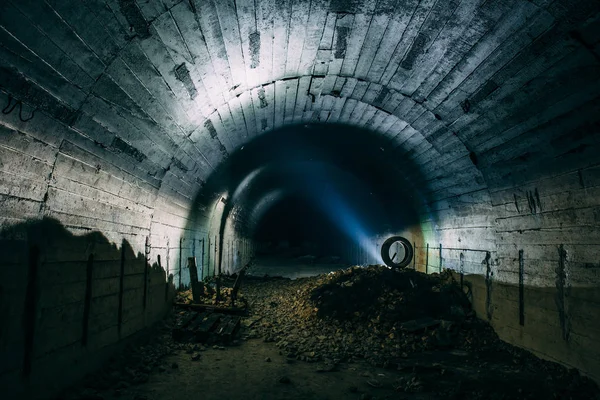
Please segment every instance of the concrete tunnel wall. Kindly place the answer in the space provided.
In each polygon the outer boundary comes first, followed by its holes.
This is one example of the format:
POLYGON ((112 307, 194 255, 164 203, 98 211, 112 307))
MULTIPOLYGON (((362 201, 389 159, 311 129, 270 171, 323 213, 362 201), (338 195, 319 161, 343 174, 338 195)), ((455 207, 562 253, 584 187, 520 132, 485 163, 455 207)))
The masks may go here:
POLYGON ((489 319, 502 339, 600 378, 598 262, 598 207, 600 175, 598 141, 600 70, 598 2, 569 0, 451 1, 273 1, 86 0, 75 5, 66 0, 10 0, 0 3, 0 91, 7 104, 0 116, 0 216, 2 247, 0 290, 2 324, 0 330, 0 384, 18 394, 28 385, 48 395, 92 368, 116 344, 159 319, 166 308, 165 273, 186 274, 184 260, 198 252, 211 227, 196 224, 197 198, 212 173, 239 148, 268 132, 291 124, 344 123, 378 133, 388 141, 386 150, 421 201, 418 223, 410 229, 417 239, 417 269, 431 272, 441 265, 465 273, 479 317, 489 319))

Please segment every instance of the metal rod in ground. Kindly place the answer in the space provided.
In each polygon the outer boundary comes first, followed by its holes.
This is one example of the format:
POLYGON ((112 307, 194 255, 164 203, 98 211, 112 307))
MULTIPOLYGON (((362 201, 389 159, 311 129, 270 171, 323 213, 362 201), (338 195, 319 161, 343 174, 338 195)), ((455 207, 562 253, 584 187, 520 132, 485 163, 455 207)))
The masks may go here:
POLYGON ((524 251, 519 249, 519 322, 521 326, 524 326, 524 317, 525 319, 524 312, 524 251))
POLYGON ((198 275, 196 265, 196 257, 188 257, 188 266, 190 278, 190 285, 192 290, 193 302, 198 304, 200 301, 200 292, 201 288, 198 281, 198 275))
MULTIPOLYGON (((221 287, 221 264, 222 256, 223 252, 220 253, 220 258, 218 264, 218 273, 216 279, 216 290, 215 305, 216 303, 217 305, 220 300, 221 295, 220 291, 221 287)), ((215 240, 215 253, 216 251, 216 238, 215 240)), ((215 254, 215 263, 216 261, 216 252, 215 254)))
POLYGON ((217 255, 217 235, 215 235, 214 242, 214 251, 213 270, 213 277, 216 276, 217 255))
POLYGON ((204 276, 205 269, 204 268, 205 247, 205 241, 206 240, 202 239, 202 246, 201 265, 201 273, 200 275, 202 279, 204 276))
POLYGON ((460 275, 460 284, 461 290, 463 289, 464 285, 464 253, 461 252, 459 258, 460 256, 460 265, 459 269, 460 275))
POLYGON ((440 242, 439 251, 439 271, 440 275, 442 271, 442 261, 443 263, 442 254, 442 245, 440 242))
POLYGON ((426 248, 426 262, 425 264, 426 268, 425 272, 427 275, 428 271, 428 265, 429 249, 429 243, 427 243, 426 248))
POLYGON ((210 277, 210 273, 211 249, 211 241, 210 237, 207 237, 208 241, 207 250, 207 270, 206 277, 210 277))

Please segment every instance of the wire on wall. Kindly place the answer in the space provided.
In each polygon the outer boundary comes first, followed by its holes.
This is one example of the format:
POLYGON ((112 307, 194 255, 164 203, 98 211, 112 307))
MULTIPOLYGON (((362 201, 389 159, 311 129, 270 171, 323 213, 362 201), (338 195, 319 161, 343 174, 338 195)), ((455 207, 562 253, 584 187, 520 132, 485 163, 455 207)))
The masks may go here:
POLYGON ((17 106, 19 106, 19 111, 18 115, 21 122, 26 122, 30 121, 34 117, 36 109, 33 110, 30 117, 28 118, 23 118, 23 105, 21 100, 15 100, 13 105, 13 96, 10 94, 8 94, 8 103, 6 107, 2 110, 3 115, 8 115, 12 113, 17 106))

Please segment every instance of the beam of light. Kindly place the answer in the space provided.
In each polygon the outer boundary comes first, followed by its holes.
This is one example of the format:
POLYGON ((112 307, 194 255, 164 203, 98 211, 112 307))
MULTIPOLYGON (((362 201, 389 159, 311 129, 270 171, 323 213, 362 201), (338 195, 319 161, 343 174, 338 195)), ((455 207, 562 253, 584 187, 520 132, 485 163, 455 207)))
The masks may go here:
MULTIPOLYGON (((308 184, 304 187, 306 197, 316 204, 337 228, 346 234, 352 241, 358 245, 367 256, 365 263, 383 263, 377 248, 375 241, 375 235, 367 229, 364 223, 360 219, 353 207, 344 198, 341 193, 343 188, 334 186, 338 180, 333 178, 331 169, 313 162, 313 165, 305 165, 300 168, 302 177, 308 184)), ((347 182, 355 186, 362 183, 359 181, 353 182, 350 178, 347 182)), ((346 189, 347 195, 352 195, 346 189)), ((357 197, 359 191, 355 191, 357 197)), ((354 260, 360 262, 363 260, 354 260)))
POLYGON ((356 243, 368 256, 367 263, 372 260, 376 263, 383 263, 373 239, 374 235, 370 234, 360 221, 356 214, 339 193, 330 186, 325 186, 323 194, 324 199, 316 199, 321 208, 335 225, 356 243))

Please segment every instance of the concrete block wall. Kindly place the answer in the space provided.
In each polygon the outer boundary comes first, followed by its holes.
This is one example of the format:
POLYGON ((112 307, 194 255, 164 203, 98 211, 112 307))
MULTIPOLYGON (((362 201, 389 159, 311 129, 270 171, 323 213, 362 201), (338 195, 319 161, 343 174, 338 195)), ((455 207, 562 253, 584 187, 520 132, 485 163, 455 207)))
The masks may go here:
POLYGON ((112 243, 100 233, 71 233, 56 219, 46 218, 17 224, 2 230, 0 237, 3 259, 1 265, 2 320, 4 321, 0 339, 1 368, 0 381, 6 398, 48 398, 105 362, 115 349, 118 343, 160 320, 170 308, 173 296, 173 286, 167 284, 164 271, 156 265, 150 266, 144 254, 135 253, 130 243, 124 240, 119 244, 112 243))
MULTIPOLYGON (((456 279, 460 279, 461 271, 478 316, 489 321, 503 340, 529 350, 543 358, 559 362, 578 369, 596 380, 600 380, 600 347, 594 339, 600 331, 597 315, 600 266, 597 261, 600 245, 597 235, 598 228, 597 207, 597 164, 579 155, 570 167, 574 170, 561 172, 552 177, 532 180, 521 185, 480 194, 490 199, 485 204, 466 204, 463 196, 448 202, 454 210, 453 216, 435 221, 434 228, 424 234, 424 242, 429 244, 428 256, 424 245, 417 249, 417 269, 431 273, 446 267, 456 272, 456 279), (442 259, 440 263, 440 243, 442 247, 442 259)), ((549 159, 555 159, 570 150, 562 148, 544 154, 549 159)), ((470 195, 469 201, 478 197, 470 195)))
MULTIPOLYGON (((2 208, 0 219, 0 284, 2 329, 0 333, 0 350, 2 362, 0 377, 3 394, 11 398, 44 398, 53 396, 62 388, 101 365, 123 341, 160 320, 169 308, 173 297, 173 285, 168 283, 165 269, 158 265, 158 256, 162 254, 162 263, 177 263, 179 252, 168 257, 162 244, 173 227, 153 218, 153 207, 165 194, 157 187, 136 177, 133 172, 135 166, 71 129, 37 114, 36 121, 22 123, 15 114, 2 115, 0 126, 0 201, 2 208)), ((168 212, 166 205, 161 211, 168 212)))

